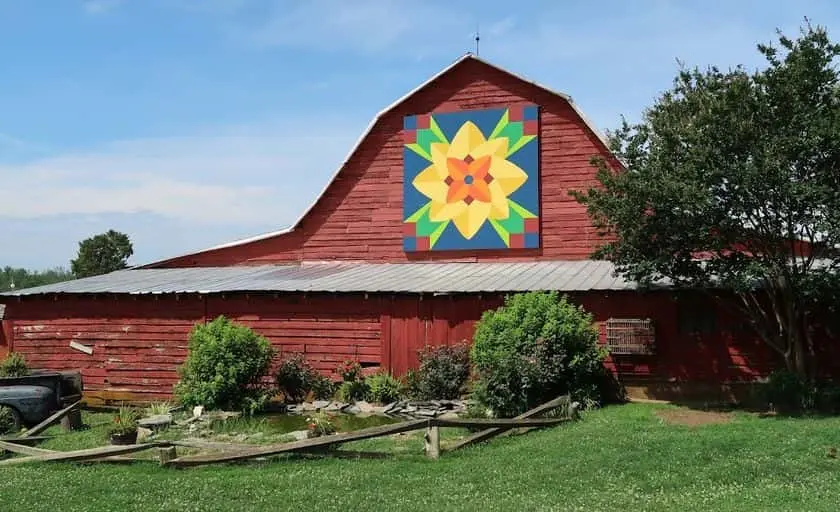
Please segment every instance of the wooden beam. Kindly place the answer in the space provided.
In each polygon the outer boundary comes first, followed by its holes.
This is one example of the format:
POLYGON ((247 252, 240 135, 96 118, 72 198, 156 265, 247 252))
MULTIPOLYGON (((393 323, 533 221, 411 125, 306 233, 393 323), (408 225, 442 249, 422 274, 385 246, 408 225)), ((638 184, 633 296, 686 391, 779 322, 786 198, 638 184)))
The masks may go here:
POLYGON ((216 442, 191 440, 185 440, 169 441, 173 446, 177 446, 191 448, 220 451, 234 451, 239 452, 246 451, 255 447, 253 444, 216 442))
POLYGON ((429 425, 429 420, 423 419, 404 422, 396 424, 380 426, 341 434, 325 436, 307 440, 256 447, 245 451, 225 453, 218 455, 201 455, 182 457, 171 461, 166 465, 177 467, 186 467, 217 463, 232 462, 293 452, 311 450, 349 442, 422 429, 429 425))
POLYGON ((4 441, 17 444, 19 445, 22 444, 30 446, 46 440, 52 439, 52 436, 33 436, 25 438, 21 438, 16 436, 4 436, 0 437, 0 441, 4 441))
POLYGON ((32 436, 40 433, 72 411, 81 405, 81 401, 77 401, 72 404, 60 410, 41 422, 23 433, 18 437, 24 438, 32 436))
POLYGON ((4 450, 9 452, 31 456, 44 454, 55 453, 54 451, 50 450, 18 444, 6 441, 0 441, 0 451, 4 450))
POLYGON ((80 462, 91 461, 114 455, 120 455, 139 452, 157 447, 168 446, 166 442, 154 443, 119 446, 110 446, 66 452, 54 452, 46 453, 19 458, 8 459, 0 461, 0 466, 15 465, 30 463, 43 462, 63 461, 68 462, 80 462))
MULTIPOLYGON (((459 449, 463 447, 485 441, 502 433, 510 429, 508 428, 490 428, 476 433, 462 440, 451 446, 447 451, 451 451, 459 449)), ((534 417, 545 412, 570 403, 570 398, 567 394, 554 399, 515 417, 514 419, 520 420, 534 417)))
POLYGON ((443 427, 474 427, 509 428, 526 428, 552 426, 571 421, 570 419, 564 418, 521 419, 442 419, 434 418, 429 420, 431 425, 443 427))

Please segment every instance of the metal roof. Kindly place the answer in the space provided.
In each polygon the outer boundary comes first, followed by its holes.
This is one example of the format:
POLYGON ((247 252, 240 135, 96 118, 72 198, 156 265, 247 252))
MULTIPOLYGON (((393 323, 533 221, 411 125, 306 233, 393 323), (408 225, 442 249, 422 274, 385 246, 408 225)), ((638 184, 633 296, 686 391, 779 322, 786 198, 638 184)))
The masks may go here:
POLYGON ((253 292, 324 292, 347 293, 355 292, 452 293, 477 292, 513 292, 539 290, 576 291, 636 289, 635 284, 614 275, 614 265, 605 261, 581 260, 573 261, 504 262, 480 263, 400 263, 390 264, 352 263, 308 263, 289 265, 155 269, 130 269, 99 276, 32 288, 0 293, 0 297, 29 296, 43 294, 88 294, 101 293, 134 294, 253 292))

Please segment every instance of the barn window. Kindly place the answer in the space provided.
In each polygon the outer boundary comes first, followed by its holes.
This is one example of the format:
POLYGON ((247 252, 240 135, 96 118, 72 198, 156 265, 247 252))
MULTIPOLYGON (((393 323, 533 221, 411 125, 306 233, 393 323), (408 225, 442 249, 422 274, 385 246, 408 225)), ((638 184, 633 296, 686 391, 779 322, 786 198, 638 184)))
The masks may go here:
POLYGON ((655 347, 655 334, 651 319, 633 319, 609 318, 606 323, 606 344, 611 354, 653 354, 655 347))

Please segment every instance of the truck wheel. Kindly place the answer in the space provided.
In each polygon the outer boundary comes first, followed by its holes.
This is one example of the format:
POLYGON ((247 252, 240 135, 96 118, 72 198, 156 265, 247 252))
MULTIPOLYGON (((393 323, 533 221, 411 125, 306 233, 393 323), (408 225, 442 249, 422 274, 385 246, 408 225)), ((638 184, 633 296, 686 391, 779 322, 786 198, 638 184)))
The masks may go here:
POLYGON ((0 405, 0 435, 4 435, 18 432, 21 427, 21 420, 20 415, 17 410, 10 406, 4 405, 0 405))

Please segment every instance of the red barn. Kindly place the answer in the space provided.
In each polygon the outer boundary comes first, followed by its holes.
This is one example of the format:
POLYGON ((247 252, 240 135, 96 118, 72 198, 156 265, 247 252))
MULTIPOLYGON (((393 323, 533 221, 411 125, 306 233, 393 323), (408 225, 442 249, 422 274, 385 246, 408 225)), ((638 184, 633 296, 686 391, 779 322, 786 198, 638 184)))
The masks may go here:
POLYGON ((688 294, 677 295, 667 290, 643 291, 615 276, 611 264, 587 259, 600 241, 584 209, 567 192, 594 184, 593 155, 612 159, 604 140, 569 97, 524 79, 468 54, 378 114, 320 195, 301 217, 287 229, 111 274, 1 295, 5 308, 0 335, 0 349, 21 352, 34 367, 54 369, 82 368, 89 400, 148 400, 168 397, 177 378, 176 369, 187 354, 187 335, 193 325, 223 315, 253 327, 284 353, 300 352, 325 373, 347 358, 400 374, 416 363, 416 350, 426 345, 449 344, 471 339, 475 322, 484 311, 499 306, 507 293, 534 290, 559 290, 593 313, 612 352, 608 364, 632 394, 668 398, 677 393, 725 391, 767 374, 773 359, 761 343, 724 312, 688 294))

